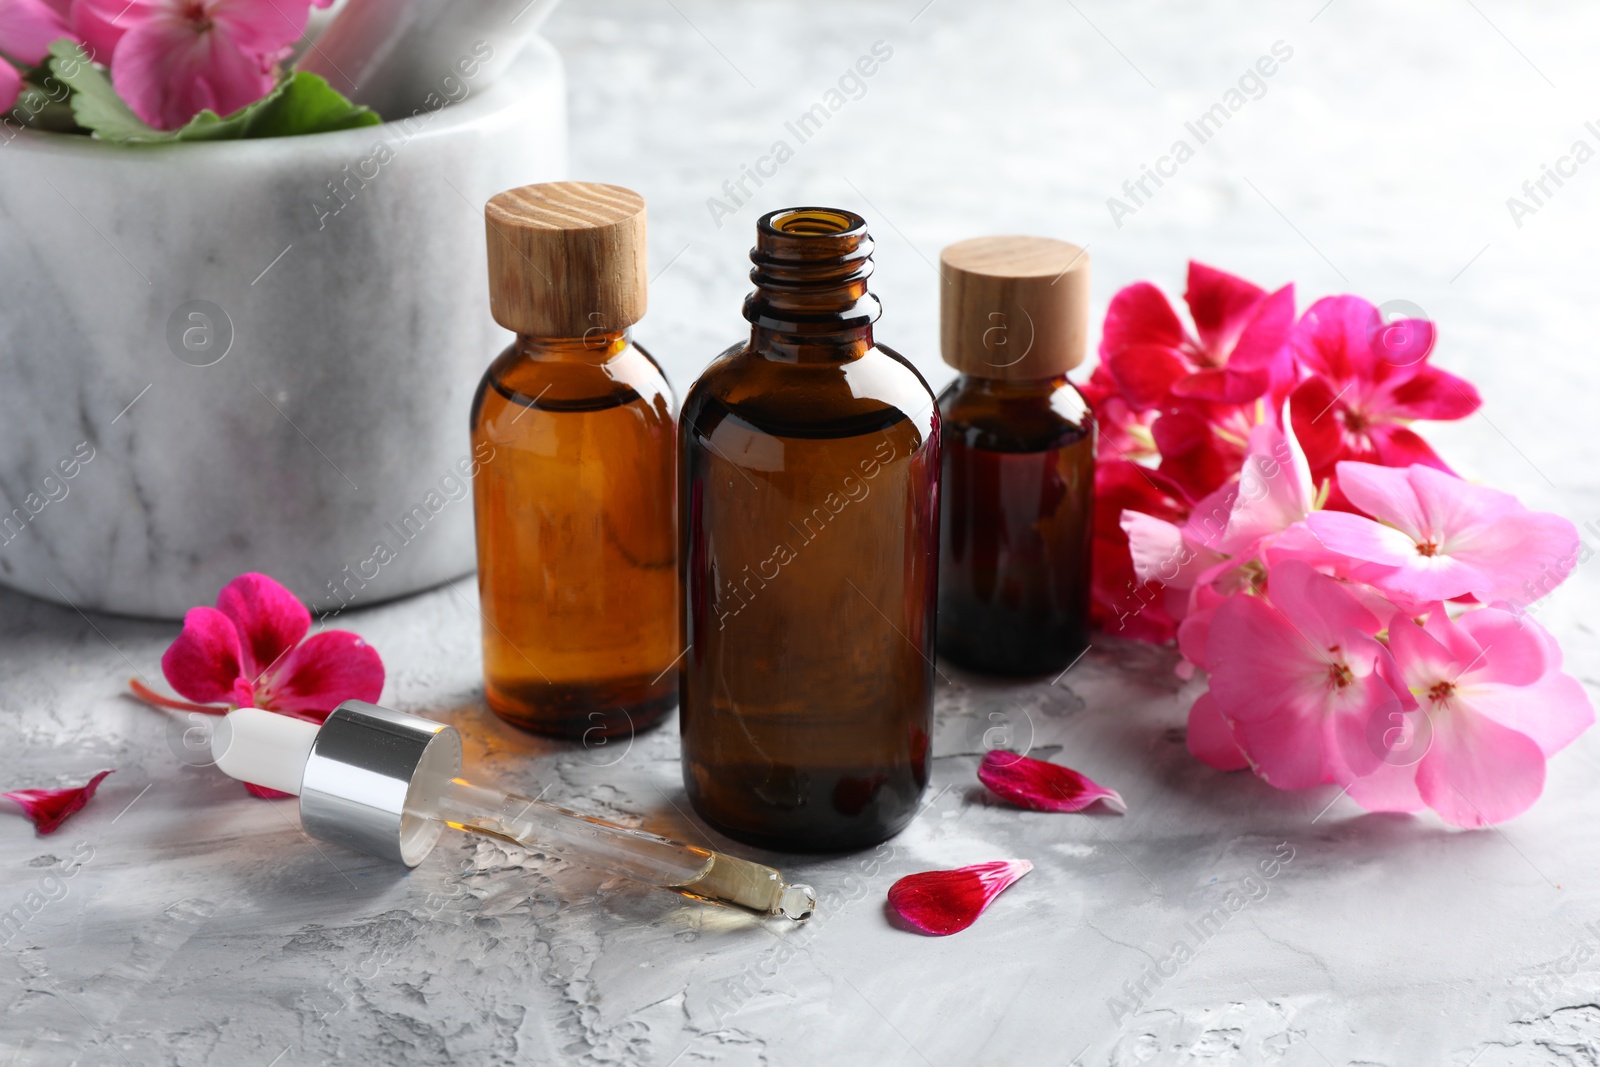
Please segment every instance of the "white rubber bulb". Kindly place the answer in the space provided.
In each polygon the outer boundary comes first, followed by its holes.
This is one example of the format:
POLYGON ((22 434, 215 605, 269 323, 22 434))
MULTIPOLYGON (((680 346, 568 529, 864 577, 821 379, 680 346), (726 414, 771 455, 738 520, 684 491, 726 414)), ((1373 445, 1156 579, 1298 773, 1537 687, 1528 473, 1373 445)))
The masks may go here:
POLYGON ((211 744, 212 754, 218 768, 235 779, 298 796, 301 791, 302 776, 320 726, 290 716, 253 708, 240 708, 226 715, 214 730, 211 744))

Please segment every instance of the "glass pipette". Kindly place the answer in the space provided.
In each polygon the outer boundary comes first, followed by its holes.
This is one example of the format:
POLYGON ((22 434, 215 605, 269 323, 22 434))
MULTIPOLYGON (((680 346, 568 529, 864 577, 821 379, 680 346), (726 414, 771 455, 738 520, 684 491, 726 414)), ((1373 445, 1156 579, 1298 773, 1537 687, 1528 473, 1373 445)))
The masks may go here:
POLYGON ((678 891, 690 896, 802 921, 813 915, 817 893, 808 885, 786 882, 775 868, 614 824, 538 800, 472 783, 459 777, 462 744, 454 727, 362 702, 346 701, 321 725, 254 708, 234 710, 219 723, 211 743, 217 766, 232 777, 299 796, 302 824, 311 835, 413 866, 430 852, 446 826, 499 840, 625 878, 678 891))

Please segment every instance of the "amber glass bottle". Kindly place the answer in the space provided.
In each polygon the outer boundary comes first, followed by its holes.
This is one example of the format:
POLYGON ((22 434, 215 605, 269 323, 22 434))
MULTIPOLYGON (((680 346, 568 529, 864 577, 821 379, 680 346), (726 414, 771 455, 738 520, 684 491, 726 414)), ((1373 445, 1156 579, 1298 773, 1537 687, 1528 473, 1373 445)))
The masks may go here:
POLYGON ((1058 671, 1070 665, 1089 645, 1090 560, 1096 431, 1086 402, 1065 375, 1085 357, 1089 264, 1079 247, 1043 238, 978 238, 951 246, 942 253, 941 347, 946 362, 963 372, 939 397, 944 433, 938 649, 953 662, 984 672, 1022 675, 1058 671))
POLYGON ((680 421, 680 560, 685 592, 680 711, 686 789, 699 815, 732 838, 787 851, 864 847, 893 835, 911 819, 927 779, 932 700, 938 521, 939 415, 927 383, 904 358, 873 341, 879 303, 868 291, 872 244, 862 217, 840 209, 800 208, 770 213, 758 222, 751 275, 756 287, 743 306, 752 336, 718 356, 689 392, 680 421))
POLYGON ((492 198, 487 209, 492 312, 517 338, 486 372, 473 405, 470 433, 481 465, 474 481, 486 700, 507 721, 542 734, 593 739, 629 733, 656 723, 676 702, 677 584, 675 526, 675 437, 669 388, 658 365, 626 332, 645 310, 644 204, 637 194, 614 186, 556 182, 509 191, 492 198))

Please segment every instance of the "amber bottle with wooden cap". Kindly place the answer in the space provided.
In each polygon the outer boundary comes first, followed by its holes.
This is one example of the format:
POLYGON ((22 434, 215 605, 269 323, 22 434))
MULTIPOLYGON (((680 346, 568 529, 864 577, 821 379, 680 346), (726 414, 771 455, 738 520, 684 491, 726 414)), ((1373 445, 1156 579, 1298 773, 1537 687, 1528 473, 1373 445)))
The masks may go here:
POLYGON ((1085 357, 1088 320, 1089 258, 1082 248, 1041 237, 985 237, 953 244, 942 251, 941 347, 944 360, 961 373, 939 398, 944 430, 938 648, 951 661, 980 671, 1020 675, 1064 670, 1089 647, 1090 572, 1096 431, 1087 403, 1065 375, 1085 357))
POLYGON ((507 721, 540 733, 590 739, 626 734, 656 722, 676 702, 677 588, 675 525, 675 438, 670 390, 658 365, 628 334, 646 308, 645 205, 636 193, 616 186, 565 182, 521 187, 493 197, 486 208, 491 308, 495 319, 518 336, 487 370, 473 404, 470 429, 478 468, 474 481, 486 700, 507 721))
POLYGON ((940 421, 929 386, 906 360, 874 340, 880 304, 868 290, 872 244, 861 216, 828 208, 799 208, 770 213, 758 221, 751 276, 756 288, 743 304, 751 335, 716 358, 688 394, 680 420, 681 562, 685 592, 680 708, 685 786, 698 814, 730 837, 785 850, 839 850, 870 845, 893 835, 912 818, 927 780, 933 687, 940 421))

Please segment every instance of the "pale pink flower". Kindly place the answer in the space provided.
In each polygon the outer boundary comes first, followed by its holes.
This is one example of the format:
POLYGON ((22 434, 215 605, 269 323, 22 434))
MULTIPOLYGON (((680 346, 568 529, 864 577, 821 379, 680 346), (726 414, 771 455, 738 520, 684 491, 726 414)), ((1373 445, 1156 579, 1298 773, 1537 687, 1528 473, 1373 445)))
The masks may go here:
POLYGON ((1265 596, 1234 595, 1217 607, 1209 623, 1204 656, 1214 708, 1206 708, 1200 722, 1209 731, 1199 751, 1221 753, 1213 712, 1231 728, 1233 739, 1257 774, 1278 788, 1297 789, 1368 773, 1380 763, 1380 752, 1372 751, 1366 740, 1372 716, 1415 703, 1395 690, 1391 655, 1373 636, 1380 622, 1335 580, 1293 558, 1268 570, 1265 596))
POLYGON ((1488 603, 1520 598, 1529 579, 1562 581, 1575 565, 1580 540, 1572 523, 1557 515, 1527 510, 1510 494, 1472 484, 1423 464, 1401 469, 1344 461, 1337 465, 1338 483, 1346 498, 1365 515, 1326 511, 1311 514, 1305 522, 1323 545, 1334 552, 1370 564, 1356 569, 1356 575, 1390 596, 1413 606, 1471 595, 1488 603))
POLYGON ((70 0, 70 14, 77 37, 85 43, 92 59, 109 65, 116 45, 127 30, 150 15, 161 0, 70 0))
POLYGON ((146 122, 160 129, 176 129, 205 109, 226 115, 259 99, 275 86, 274 69, 304 30, 311 0, 147 0, 145 11, 118 40, 111 61, 112 82, 120 97, 146 122))
POLYGON ((1399 615, 1390 624, 1389 643, 1401 678, 1425 716, 1424 753, 1414 760, 1387 761, 1369 783, 1358 778, 1349 789, 1353 798, 1373 810, 1412 810, 1424 804, 1452 824, 1473 828, 1508 820, 1529 808, 1543 791, 1546 758, 1564 747, 1595 721, 1593 708, 1581 684, 1561 671, 1560 650, 1552 637, 1531 619, 1493 608, 1474 610, 1451 622, 1441 605, 1434 605, 1424 626, 1399 615))
POLYGON ((73 36, 68 0, 0 0, 0 55, 29 66, 38 65, 46 55, 50 45, 61 38, 73 36))

